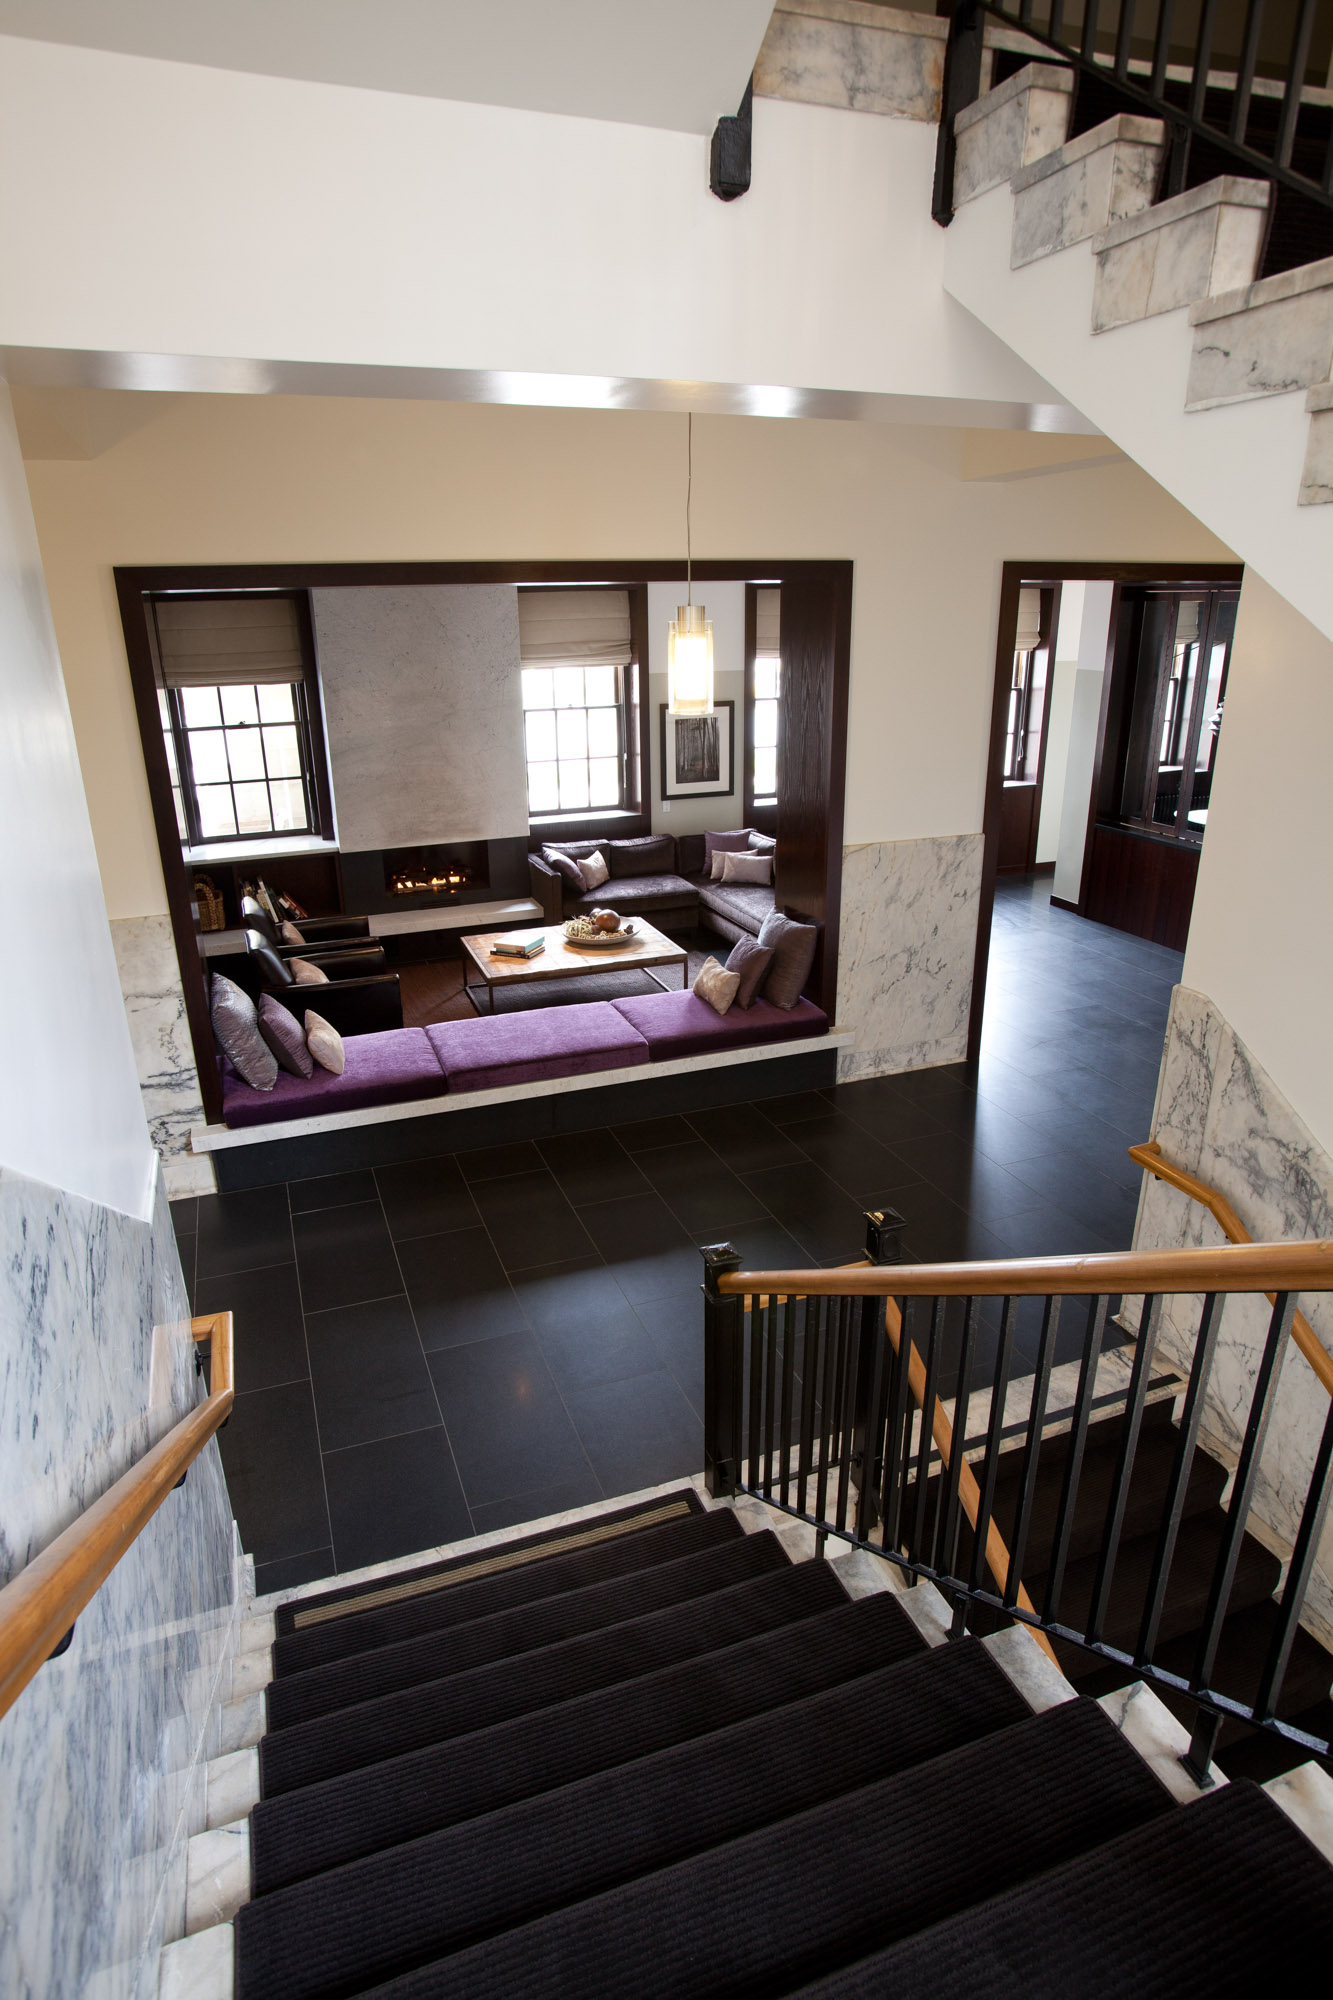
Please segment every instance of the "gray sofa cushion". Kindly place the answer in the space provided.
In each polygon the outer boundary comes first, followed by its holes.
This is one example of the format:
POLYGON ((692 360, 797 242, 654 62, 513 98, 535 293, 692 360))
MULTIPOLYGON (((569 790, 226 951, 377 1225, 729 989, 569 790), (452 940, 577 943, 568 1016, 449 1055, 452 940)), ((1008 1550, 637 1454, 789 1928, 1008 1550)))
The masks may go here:
POLYGON ((698 893, 692 884, 672 873, 610 880, 597 890, 575 896, 565 892, 564 911, 570 915, 588 912, 597 907, 611 908, 623 913, 641 913, 650 917, 654 910, 663 909, 697 911, 698 893))
POLYGON ((621 879, 640 878, 652 875, 674 874, 676 870, 675 842, 672 836, 657 834, 637 838, 610 841, 606 848, 611 877, 621 879))
POLYGON ((765 920, 759 935, 760 945, 773 947, 774 957, 764 982, 762 997, 781 1009, 789 1010, 800 1000, 803 988, 812 968, 818 937, 818 926, 794 921, 774 910, 765 920))
POLYGON ((741 928, 757 936, 764 921, 775 909, 774 891, 772 886, 702 882, 697 886, 701 908, 722 915, 741 928))

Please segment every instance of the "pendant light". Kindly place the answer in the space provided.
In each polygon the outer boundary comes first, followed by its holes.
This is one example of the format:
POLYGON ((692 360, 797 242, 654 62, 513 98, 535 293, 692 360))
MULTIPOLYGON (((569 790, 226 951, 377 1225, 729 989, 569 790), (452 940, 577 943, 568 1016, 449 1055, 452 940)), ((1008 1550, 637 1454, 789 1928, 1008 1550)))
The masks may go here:
POLYGON ((668 680, 668 712, 673 716, 700 716, 714 713, 713 629, 704 606, 692 603, 692 558, 690 510, 692 491, 692 411, 687 419, 687 490, 686 503, 687 603, 677 606, 675 619, 669 622, 667 662, 668 680))

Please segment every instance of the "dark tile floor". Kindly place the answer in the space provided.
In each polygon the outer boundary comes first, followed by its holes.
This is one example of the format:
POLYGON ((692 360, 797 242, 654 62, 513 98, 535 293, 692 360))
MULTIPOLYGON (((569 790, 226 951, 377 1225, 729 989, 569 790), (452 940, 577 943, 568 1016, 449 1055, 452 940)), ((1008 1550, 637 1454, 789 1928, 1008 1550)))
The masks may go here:
MULTIPOLYGON (((973 1073, 959 1065, 631 1125, 176 1203, 173 1209, 194 1307, 236 1313, 238 1402, 220 1441, 234 1506, 262 1590, 297 1583, 695 1472, 701 1465, 703 1368, 699 1244, 728 1236, 751 1268, 844 1262, 862 1249, 864 1208, 891 1205, 906 1217, 905 1248, 913 1259, 977 1258, 1127 1247, 1132 1233, 1138 1179, 1125 1149, 1147 1136, 1167 1007, 1180 956, 1049 908, 1049 884, 1003 883, 996 901, 983 1059, 973 1073)), ((1032 1326, 1022 1326, 1019 1364, 1031 1361, 1032 1326)))

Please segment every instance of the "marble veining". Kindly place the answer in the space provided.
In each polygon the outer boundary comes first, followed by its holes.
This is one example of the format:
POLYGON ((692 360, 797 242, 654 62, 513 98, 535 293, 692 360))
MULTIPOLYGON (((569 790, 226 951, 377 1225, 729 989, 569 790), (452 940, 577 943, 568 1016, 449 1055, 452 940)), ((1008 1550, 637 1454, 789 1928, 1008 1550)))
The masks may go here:
POLYGON ((1198 410, 1265 395, 1281 394, 1327 382, 1333 362, 1333 259, 1326 259, 1303 272, 1280 274, 1282 280, 1302 279, 1299 285, 1270 278, 1192 309, 1193 343, 1186 389, 1186 409, 1198 410))
POLYGON ((1226 176, 1118 222, 1094 240, 1093 331, 1098 333, 1191 304, 1208 296, 1229 291, 1253 281, 1265 231, 1268 185, 1226 176))
POLYGON ((855 1046, 839 1053, 839 1078, 847 1080, 961 1060, 965 1055, 980 892, 982 836, 960 835, 850 847, 844 850, 837 1025, 855 1035, 855 1046))
POLYGON ((1029 1629, 1019 1623, 981 1639, 982 1644, 1036 1714, 1079 1698, 1077 1691, 1043 1651, 1029 1629))
MULTIPOLYGON (((1173 997, 1152 1131, 1166 1157, 1222 1191, 1256 1241, 1296 1241, 1333 1235, 1333 1162, 1208 997, 1180 986, 1173 997)), ((1296 1533, 1329 1401, 1303 1357, 1289 1343, 1264 1450, 1254 1512, 1273 1547, 1289 1548, 1296 1533)), ((1235 1463, 1271 1312, 1263 1297, 1234 1296, 1225 1307, 1208 1397, 1205 1432, 1209 1449, 1225 1463, 1235 1463)), ((1134 1247, 1168 1249, 1221 1243, 1223 1234, 1206 1209, 1162 1183, 1145 1177, 1134 1247)), ((1303 1621, 1323 1642, 1333 1644, 1333 1526, 1326 1520, 1303 1621)), ((1158 1339, 1161 1358, 1187 1368, 1193 1352, 1199 1309, 1197 1298, 1165 1300, 1158 1339)), ((1307 1293, 1300 1306, 1324 1347, 1333 1353, 1333 1297, 1307 1293)))
POLYGON ((1121 115, 1067 143, 1013 175, 1014 211, 1010 263, 1013 270, 1104 231, 1112 222, 1146 209, 1153 202, 1163 145, 1161 121, 1121 115))
POLYGON ((211 1161, 190 1151, 190 1131, 204 1116, 170 919, 164 915, 112 920, 110 926, 140 1086, 152 1141, 160 1156, 167 1194, 170 1198, 214 1191, 215 1181, 211 1161))
MULTIPOLYGON (((206 1761, 218 1753, 219 1698, 225 1687, 243 1576, 216 1444, 210 1444, 80 1616, 69 1652, 45 1665, 0 1723, 0 1774, 8 1807, 0 1824, 0 1893, 9 1919, 0 1929, 0 1991, 16 2000, 80 1995, 104 2000, 147 2000, 156 1990, 159 1946, 184 1928, 186 1840, 204 1822, 206 1761)), ((188 1305, 161 1175, 152 1222, 144 1222, 0 1169, 0 1563, 7 1580, 197 1401, 188 1305), (170 1329, 158 1346, 157 1399, 149 1410, 154 1324, 170 1329)))
POLYGON ((797 0, 797 4, 776 6, 754 69, 754 94, 866 113, 931 122, 938 120, 944 55, 944 23, 934 18, 850 0, 797 0))
POLYGON ((1031 64, 960 112, 955 119, 956 151, 954 198, 955 207, 1011 178, 1017 171, 1064 145, 1072 106, 1073 72, 1046 64, 1031 64))
MULTIPOLYGON (((1101 1698, 1098 1705, 1179 1803, 1188 1804, 1204 1796, 1181 1762, 1189 1747, 1189 1732, 1144 1682, 1136 1682, 1101 1698)), ((1225 1774, 1215 1765, 1208 1766, 1214 1786, 1228 1783, 1225 1774)))

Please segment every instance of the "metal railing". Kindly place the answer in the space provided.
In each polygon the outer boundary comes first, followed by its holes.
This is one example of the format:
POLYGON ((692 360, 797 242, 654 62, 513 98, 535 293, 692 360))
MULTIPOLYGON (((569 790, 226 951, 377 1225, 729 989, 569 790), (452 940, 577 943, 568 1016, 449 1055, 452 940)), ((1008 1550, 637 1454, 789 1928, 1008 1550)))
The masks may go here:
MULTIPOLYGON (((830 1534, 936 1584, 953 1608, 956 1636, 980 1619, 1013 1618, 1047 1639, 1069 1642, 1197 1704, 1189 1767, 1204 1782, 1222 1720, 1236 1716, 1323 1755, 1330 1745, 1276 1715, 1333 1481, 1333 1398, 1310 1472, 1264 1665, 1248 1699, 1217 1686, 1218 1651, 1254 1500, 1300 1292, 1333 1290, 1333 1241, 914 1267, 893 1263, 901 1217, 869 1214, 865 1262, 832 1270, 748 1272, 729 1244, 705 1248, 705 1478, 712 1495, 749 1494, 830 1534), (1231 1385, 1227 1404, 1239 1438, 1195 1654, 1186 1672, 1157 1658, 1167 1594, 1215 1376, 1221 1318, 1230 1295, 1274 1294, 1246 1408, 1231 1385), (1170 1463, 1129 1646, 1106 1636, 1146 1408, 1169 1395, 1176 1402, 1170 1463), (1066 1589, 1091 1422, 1109 1412, 1118 1426, 1108 1486, 1099 1506, 1091 1584, 1066 1589), (1194 1323, 1189 1364, 1155 1373, 1163 1305, 1174 1299, 1173 1330, 1194 1323), (1108 1329, 1117 1301, 1141 1300, 1127 1359, 1107 1365, 1108 1329), (1070 1298, 1086 1300, 1087 1326, 1075 1330, 1074 1357, 1056 1377, 1070 1298), (995 1514, 1003 1454, 1018 1474, 1003 1535, 995 1514), (1047 1460, 1046 1511, 1038 1521, 1039 1476, 1047 1460)), ((1122 1591, 1116 1629, 1127 1635, 1122 1591)))
POLYGON ((1249 0, 1239 49, 1220 53, 1216 46, 1220 0, 1200 0, 1196 29, 1188 48, 1173 48, 1172 33, 1181 20, 1174 0, 1007 0, 954 0, 947 43, 933 205, 935 221, 947 226, 953 215, 954 118, 981 95, 986 20, 1015 30, 1074 70, 1076 127, 1079 90, 1094 87, 1098 105, 1161 119, 1168 131, 1160 199, 1193 185, 1192 162, 1196 148, 1204 152, 1206 179, 1227 171, 1270 182, 1269 243, 1279 202, 1306 204, 1333 217, 1333 113, 1312 98, 1306 80, 1321 0, 1298 0, 1291 37, 1282 50, 1281 75, 1259 74, 1265 27, 1265 0, 1249 0))

